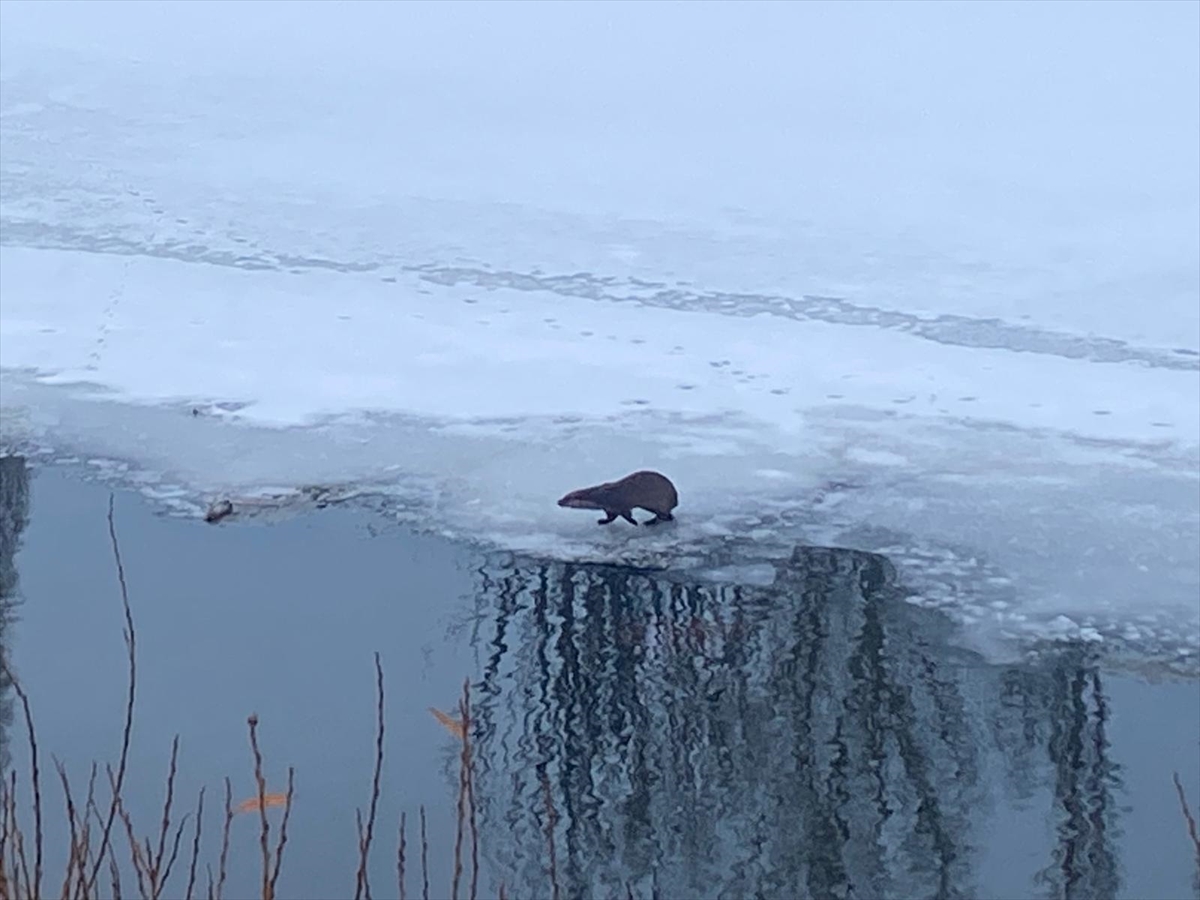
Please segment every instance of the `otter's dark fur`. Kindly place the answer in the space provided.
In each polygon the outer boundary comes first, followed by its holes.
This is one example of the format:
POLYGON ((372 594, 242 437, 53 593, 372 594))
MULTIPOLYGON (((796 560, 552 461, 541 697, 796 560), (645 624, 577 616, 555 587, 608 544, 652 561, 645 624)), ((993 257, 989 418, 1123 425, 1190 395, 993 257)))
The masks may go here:
POLYGON ((613 522, 618 516, 635 525, 639 524, 632 516, 632 509, 636 507, 654 513, 656 517, 641 524, 650 525, 674 519, 671 511, 678 505, 677 491, 670 480, 658 472, 644 470, 633 473, 619 480, 581 489, 568 493, 557 502, 560 507, 583 509, 605 510, 606 518, 597 521, 602 525, 613 522))

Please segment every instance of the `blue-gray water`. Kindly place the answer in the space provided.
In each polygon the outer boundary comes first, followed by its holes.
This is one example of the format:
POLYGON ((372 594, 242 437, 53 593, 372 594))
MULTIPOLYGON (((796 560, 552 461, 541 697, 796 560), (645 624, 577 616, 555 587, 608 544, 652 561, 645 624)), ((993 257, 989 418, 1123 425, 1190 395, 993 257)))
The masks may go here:
MULTIPOLYGON (((286 765, 296 766, 296 800, 279 888, 282 897, 352 897, 356 856, 355 807, 368 804, 374 739, 373 651, 381 652, 386 681, 386 757, 371 880, 377 897, 394 896, 397 817, 429 809, 431 897, 449 896, 460 743, 427 709, 453 712, 464 677, 471 679, 482 896, 549 897, 546 787, 554 814, 555 871, 563 897, 1200 897, 1195 859, 1171 777, 1178 770, 1194 811, 1200 799, 1200 683, 1176 680, 1155 683, 1106 670, 1086 646, 1068 645, 1020 664, 995 665, 955 646, 947 620, 893 598, 886 559, 847 550, 799 549, 770 587, 697 584, 671 574, 501 556, 400 529, 369 509, 332 507, 271 524, 207 524, 159 515, 137 494, 117 492, 115 509, 138 638, 138 697, 126 798, 139 832, 156 830, 171 738, 181 735, 177 809, 189 808, 201 784, 208 788, 201 858, 215 866, 223 776, 233 778, 235 803, 254 793, 245 717, 258 713, 270 791, 282 789, 286 765)), ((63 760, 81 788, 91 762, 116 760, 126 680, 120 604, 105 517, 109 490, 63 468, 37 469, 11 457, 0 465, 0 589, 18 600, 2 642, 31 699, 43 764, 51 890, 57 890, 64 836, 58 781, 46 775, 50 753, 63 760)), ((234 821, 230 897, 257 891, 257 817, 241 814, 234 821)), ((27 797, 25 727, 18 711, 5 724, 5 743, 27 797)), ((410 830, 408 896, 421 896, 410 830)))

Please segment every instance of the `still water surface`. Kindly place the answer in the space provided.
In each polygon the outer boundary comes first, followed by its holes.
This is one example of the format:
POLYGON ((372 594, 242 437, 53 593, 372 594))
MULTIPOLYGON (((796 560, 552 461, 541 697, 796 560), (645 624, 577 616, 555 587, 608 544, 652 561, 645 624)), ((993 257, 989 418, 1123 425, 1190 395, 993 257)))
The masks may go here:
MULTIPOLYGON (((1198 897, 1197 866, 1171 776, 1177 770, 1194 809, 1200 793, 1200 685, 1194 679, 1153 682, 1106 670, 1086 645, 1068 645, 1019 664, 997 665, 957 646, 944 617, 896 600, 887 559, 845 549, 799 548, 770 587, 700 584, 680 575, 498 555, 398 528, 370 509, 331 508, 277 522, 209 524, 161 516, 138 494, 117 492, 115 508, 137 631, 139 682, 126 800, 141 833, 156 830, 172 736, 180 735, 179 803, 208 786, 200 866, 216 864, 224 776, 232 778, 235 803, 255 793, 245 717, 257 712, 270 790, 283 790, 288 764, 296 767, 295 804, 278 892, 281 897, 353 897, 357 856, 355 808, 369 804, 375 728, 373 652, 380 651, 385 675, 385 760, 371 876, 374 897, 397 896, 397 822, 409 816, 407 895, 422 894, 414 824, 421 804, 428 813, 430 897, 450 896, 461 742, 429 710, 454 713, 463 680, 470 678, 481 896, 550 897, 554 880, 562 897, 1198 897)), ((37 468, 10 457, 0 463, 0 589, 18 601, 1 639, 32 701, 41 752, 58 756, 81 786, 92 761, 116 761, 126 679, 120 603, 105 518, 109 490, 64 468, 37 468)), ((251 896, 258 884, 257 813, 234 818, 228 896, 251 896)), ((57 891, 65 835, 58 784, 46 782, 49 885, 57 891)), ((6 765, 29 772, 20 715, 5 724, 6 765)))

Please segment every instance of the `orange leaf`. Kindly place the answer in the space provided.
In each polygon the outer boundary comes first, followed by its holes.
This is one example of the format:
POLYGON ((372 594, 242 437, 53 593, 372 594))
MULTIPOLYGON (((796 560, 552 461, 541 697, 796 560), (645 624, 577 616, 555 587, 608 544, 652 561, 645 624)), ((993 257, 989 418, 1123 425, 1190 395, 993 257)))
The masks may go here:
MULTIPOLYGON (((286 793, 266 793, 263 798, 263 806, 268 807, 286 805, 287 797, 286 793)), ((235 813, 254 811, 260 810, 259 797, 255 796, 241 802, 234 810, 235 813)))
POLYGON ((463 724, 459 721, 447 715, 434 707, 429 707, 429 710, 434 716, 444 727, 461 740, 465 738, 465 734, 463 724))

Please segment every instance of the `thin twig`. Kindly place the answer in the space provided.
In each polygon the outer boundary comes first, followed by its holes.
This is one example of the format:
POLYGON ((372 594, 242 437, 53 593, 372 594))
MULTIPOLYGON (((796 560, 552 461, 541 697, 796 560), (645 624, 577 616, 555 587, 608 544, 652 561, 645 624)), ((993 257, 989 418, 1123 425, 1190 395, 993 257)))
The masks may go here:
POLYGON ((185 898, 188 900, 192 900, 196 878, 196 874, 201 838, 201 832, 204 806, 205 788, 200 787, 192 847, 192 852, 185 898))
POLYGON ((283 815, 281 820, 279 837, 276 848, 274 866, 270 880, 271 895, 274 896, 277 881, 280 874, 282 855, 287 842, 287 828, 293 801, 294 787, 294 767, 289 766, 288 773, 288 784, 283 815))
POLYGON ((466 678, 463 687, 463 694, 460 711, 463 729, 463 752, 462 761, 466 779, 469 822, 471 834, 471 855, 472 873, 470 895, 471 900, 476 900, 478 887, 478 834, 473 772, 473 748, 471 742, 471 716, 469 691, 470 683, 466 678))
POLYGON ((7 800, 5 796, 2 809, 0 813, 0 899, 5 900, 11 899, 5 852, 8 846, 9 836, 7 809, 7 800))
POLYGON ((93 761, 90 768, 87 795, 82 816, 83 832, 81 840, 84 850, 84 855, 78 873, 78 881, 76 887, 76 896, 84 900, 90 897, 87 866, 91 847, 90 839, 93 816, 99 823, 101 819, 95 800, 95 786, 99 768, 97 762, 93 761))
POLYGON ((380 794, 381 775, 384 747, 384 691, 383 672, 379 653, 375 652, 374 657, 376 672, 377 696, 377 719, 375 763, 370 804, 364 832, 360 838, 360 860, 356 880, 355 900, 362 900, 365 894, 366 900, 371 900, 371 895, 367 871, 370 846, 372 842, 377 806, 380 794))
POLYGON ((249 728, 250 740, 255 761, 255 777, 258 789, 259 808, 261 825, 260 840, 262 859, 262 900, 273 900, 270 876, 269 824, 266 811, 266 785, 262 770, 262 758, 257 741, 257 732, 258 719, 256 713, 247 718, 249 728))
POLYGON ((399 900, 407 900, 405 878, 406 827, 406 814, 402 811, 400 817, 398 843, 397 866, 399 900))
POLYGON ((149 874, 152 897, 156 900, 161 892, 162 886, 166 879, 162 872, 163 857, 165 853, 166 838, 170 828, 171 820, 170 812, 173 800, 174 785, 177 769, 177 758, 179 737, 177 733, 173 739, 163 812, 163 817, 161 823, 157 851, 151 860, 149 874))
MULTIPOLYGON (((460 756, 459 788, 456 807, 457 814, 456 823, 456 835, 454 849, 454 861, 451 896, 452 900, 458 900, 458 892, 460 879, 462 872, 462 843, 464 831, 464 820, 468 789, 468 763, 469 745, 464 724, 462 739, 462 748, 460 756)), ((460 701, 460 714, 463 707, 460 701)))
POLYGON ((426 833, 426 815, 423 803, 420 807, 421 858, 423 891, 422 896, 423 900, 429 900, 428 859, 427 861, 428 845, 426 833))
POLYGON ((121 900, 122 894, 119 869, 115 855, 110 853, 109 856, 109 863, 111 883, 113 895, 113 900, 121 900))
POLYGON ((226 878, 228 853, 230 842, 230 830, 233 817, 232 796, 232 789, 230 779, 225 777, 225 814, 222 838, 222 844, 219 859, 219 873, 215 896, 217 900, 221 900, 223 893, 223 889, 226 878))
MULTIPOLYGON (((10 846, 9 801, 7 786, 7 782, 0 781, 0 897, 9 900, 10 896, 10 883, 8 875, 8 858, 6 853, 10 846)), ((13 889, 15 894, 15 885, 13 889)))
POLYGON ((1187 826, 1188 833, 1194 845, 1195 849, 1197 866, 1200 867, 1200 835, 1198 835, 1197 824, 1191 813, 1181 781, 1178 773, 1174 771, 1173 776, 1174 783, 1180 802, 1182 810, 1187 826))
MULTIPOLYGON (((148 900, 150 895, 146 885, 146 872, 148 861, 143 859, 143 848, 136 838, 131 818, 123 803, 118 799, 118 813, 125 826, 129 842, 131 846, 131 856, 140 894, 143 900, 148 900)), ((115 784, 115 777, 110 766, 107 768, 111 786, 115 784)))
POLYGON ((118 575, 126 626, 124 634, 129 664, 129 683, 122 743, 113 795, 95 863, 87 884, 89 892, 95 883, 102 861, 108 849, 113 821, 115 817, 124 780, 131 737, 136 681, 136 639, 123 564, 116 533, 113 510, 113 496, 110 492, 107 517, 109 534, 118 575))
POLYGON ((12 888, 14 897, 20 894, 19 870, 16 857, 16 833, 19 827, 16 821, 16 806, 14 797, 16 780, 16 770, 12 769, 10 773, 10 780, 4 781, 3 828, 3 846, 7 849, 7 854, 4 859, 5 871, 11 870, 11 876, 12 888))
POLYGON ((15 768, 11 773, 9 792, 9 803, 11 807, 10 819, 13 825, 13 880, 16 885, 18 895, 20 886, 23 880, 26 896, 33 897, 30 885, 28 863, 25 851, 23 835, 19 825, 17 812, 16 797, 17 774, 15 768))
POLYGON ((452 880, 451 900, 458 900, 458 888, 462 870, 462 859, 461 854, 463 830, 463 820, 465 801, 465 778, 460 767, 460 781, 459 792, 456 804, 457 815, 456 824, 456 833, 454 849, 454 860, 452 880))
POLYGON ((0 667, 21 702, 27 729, 31 758, 31 764, 34 818, 34 870, 31 897, 40 897, 43 860, 43 836, 38 747, 28 697, 19 680, 8 664, 7 654, 3 652, 0 656, 0 667))
POLYGON ((172 843, 171 853, 158 881, 158 894, 154 895, 156 900, 169 878, 177 857, 183 831, 191 814, 185 813, 176 829, 172 843))
POLYGON ((75 869, 86 864, 81 855, 84 851, 80 843, 80 837, 75 806, 66 769, 57 757, 52 757, 63 788, 70 832, 71 849, 64 877, 61 893, 64 900, 70 896, 70 888, 72 877, 75 873, 75 869))
POLYGON ((27 897, 33 897, 30 888, 30 880, 26 855, 24 845, 24 836, 19 830, 16 835, 17 843, 21 866, 21 872, 25 887, 25 892, 27 897))

